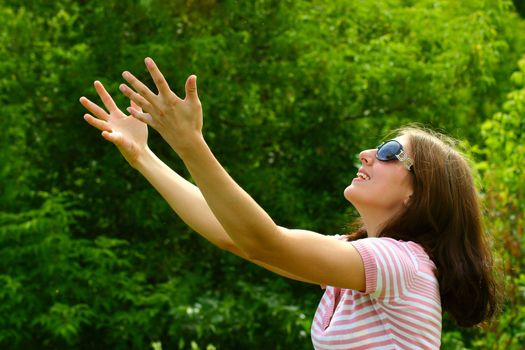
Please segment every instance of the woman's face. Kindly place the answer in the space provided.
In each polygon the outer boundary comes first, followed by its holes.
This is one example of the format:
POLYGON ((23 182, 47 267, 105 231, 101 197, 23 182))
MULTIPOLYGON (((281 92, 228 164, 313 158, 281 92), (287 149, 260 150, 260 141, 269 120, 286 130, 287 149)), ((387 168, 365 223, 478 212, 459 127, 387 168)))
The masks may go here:
MULTIPOLYGON (((381 161, 376 158, 377 149, 368 149, 360 153, 359 156, 362 165, 358 172, 365 174, 364 178, 357 176, 353 179, 351 184, 345 189, 344 194, 345 198, 353 204, 359 212, 368 211, 391 213, 401 210, 410 197, 413 191, 412 178, 413 174, 398 160, 386 161, 381 161)), ((413 159, 407 135, 403 135, 395 138, 399 142, 403 145, 405 152, 413 159)))

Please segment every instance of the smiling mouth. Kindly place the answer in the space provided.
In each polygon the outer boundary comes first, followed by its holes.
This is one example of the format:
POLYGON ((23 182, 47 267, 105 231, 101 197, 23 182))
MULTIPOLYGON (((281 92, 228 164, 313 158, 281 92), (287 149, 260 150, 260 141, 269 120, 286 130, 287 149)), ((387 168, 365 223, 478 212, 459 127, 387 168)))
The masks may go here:
POLYGON ((357 172, 357 178, 367 181, 371 179, 370 178, 367 174, 361 172, 357 172))

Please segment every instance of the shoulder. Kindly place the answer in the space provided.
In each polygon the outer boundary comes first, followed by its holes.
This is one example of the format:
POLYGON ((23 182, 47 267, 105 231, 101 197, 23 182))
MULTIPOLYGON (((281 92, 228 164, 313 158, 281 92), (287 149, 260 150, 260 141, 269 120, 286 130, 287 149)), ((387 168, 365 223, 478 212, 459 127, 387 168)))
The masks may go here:
POLYGON ((429 256, 421 245, 415 242, 398 240, 386 237, 369 237, 349 242, 360 252, 371 255, 375 257, 387 257, 393 255, 404 258, 409 258, 415 263, 422 258, 428 260, 429 256))
POLYGON ((366 282, 366 292, 371 293, 378 292, 378 289, 387 281, 403 281, 404 284, 411 285, 413 281, 417 279, 419 274, 423 273, 434 274, 435 267, 422 246, 414 242, 408 241, 401 241, 385 237, 376 238, 371 237, 349 242, 354 246, 361 256, 365 270, 366 282))

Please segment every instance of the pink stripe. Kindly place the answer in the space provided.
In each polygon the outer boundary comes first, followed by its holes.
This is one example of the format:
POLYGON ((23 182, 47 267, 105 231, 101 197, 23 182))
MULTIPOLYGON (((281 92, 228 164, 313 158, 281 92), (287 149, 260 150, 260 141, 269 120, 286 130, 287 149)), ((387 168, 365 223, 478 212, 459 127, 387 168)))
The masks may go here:
MULTIPOLYGON (((431 337, 426 334, 429 333, 426 328, 422 326, 425 322, 421 323, 414 323, 404 318, 396 316, 396 313, 390 313, 389 316, 390 319, 397 322, 392 322, 395 326, 403 331, 409 335, 411 335, 416 339, 420 337, 423 338, 430 343, 435 343, 435 340, 431 337), (410 329, 404 327, 406 326, 411 327, 416 329, 418 331, 413 331, 410 329)), ((436 327, 428 327, 431 328, 435 336, 440 334, 441 328, 437 329, 436 327)), ((397 334, 400 336, 402 334, 397 334)), ((426 324, 428 324, 427 320, 426 324)))
MULTIPOLYGON (((379 350, 392 349, 392 344, 393 344, 391 340, 381 341, 379 342, 372 339, 372 340, 366 342, 366 345, 357 346, 353 345, 352 344, 352 349, 359 350, 371 350, 375 349, 379 350), (390 347, 386 346, 390 345, 390 347)), ((314 343, 314 348, 317 350, 330 350, 333 348, 329 345, 325 346, 319 345, 315 345, 314 343)), ((347 344, 342 344, 345 345, 347 344)))
POLYGON ((376 303, 368 302, 364 303, 362 303, 354 308, 342 308, 340 311, 341 314, 345 316, 353 314, 358 315, 363 312, 367 312, 367 309, 373 312, 377 313, 378 309, 376 305, 378 305, 376 303))
POLYGON ((351 242, 361 255, 365 269, 366 293, 342 289, 339 304, 335 304, 333 287, 328 286, 316 312, 312 326, 312 338, 316 349, 329 349, 336 345, 346 345, 359 349, 369 349, 373 347, 385 347, 392 345, 428 348, 429 345, 438 349, 440 344, 441 326, 441 308, 438 283, 435 277, 436 267, 420 246, 412 242, 401 242, 386 238, 370 238, 351 242), (372 298, 370 294, 378 293, 378 299, 372 298), (381 290, 376 290, 381 283, 381 290), (361 336, 354 336, 362 332, 361 336), (396 336, 399 341, 391 337, 396 336), (340 339, 327 339, 333 337, 340 339))
MULTIPOLYGON (((381 273, 381 277, 383 289, 381 291, 380 295, 381 299, 389 299, 393 292, 394 285, 393 280, 393 275, 392 270, 388 263, 389 254, 383 251, 381 252, 383 257, 384 262, 380 259, 376 259, 379 266, 378 269, 382 271, 386 271, 386 273, 381 273), (389 294, 387 296, 387 289, 389 294)), ((377 245, 378 250, 382 250, 380 245, 377 245)))
POLYGON ((436 319, 431 316, 425 315, 421 312, 417 312, 417 311, 413 313, 407 312, 403 310, 395 310, 395 312, 389 311, 386 307, 384 313, 389 316, 387 317, 406 320, 406 323, 412 323, 413 328, 426 329, 423 325, 433 325, 429 328, 435 329, 440 334, 441 328, 436 325, 436 323, 441 324, 441 319, 436 319), (429 322, 429 318, 433 318, 433 322, 429 322), (416 322, 415 325, 412 321, 416 322))
POLYGON ((374 305, 368 305, 367 307, 359 308, 361 309, 349 310, 351 309, 345 310, 341 310, 341 312, 340 313, 339 311, 334 319, 336 320, 340 318, 347 319, 351 317, 354 322, 358 322, 364 319, 369 316, 363 316, 366 315, 372 315, 377 318, 378 311, 381 312, 381 308, 380 310, 376 310, 373 306, 374 305), (363 310, 367 308, 369 309, 367 310, 363 310))
POLYGON ((317 340, 320 344, 325 346, 338 345, 344 345, 354 343, 358 343, 358 342, 366 340, 367 342, 375 338, 378 338, 384 336, 385 334, 381 329, 380 331, 372 332, 359 337, 352 338, 351 340, 347 339, 322 340, 317 340))
POLYGON ((440 294, 435 291, 439 289, 437 285, 433 287, 434 289, 431 288, 426 286, 418 286, 413 288, 413 293, 421 295, 426 297, 432 300, 434 304, 438 305, 440 310, 441 308, 441 301, 440 294))
MULTIPOLYGON (((441 307, 435 303, 431 303, 423 300, 414 296, 400 295, 393 301, 388 305, 383 306, 386 308, 393 309, 397 311, 401 308, 409 308, 426 314, 428 311, 421 307, 423 306, 429 309, 433 309, 437 314, 441 314, 441 307)), ((429 317, 433 315, 429 313, 429 317)), ((420 296, 424 295, 418 294, 420 296)))
MULTIPOLYGON (((399 288, 399 292, 397 296, 404 301, 413 301, 427 306, 428 307, 433 308, 436 306, 422 301, 421 300, 405 296, 401 288, 402 285, 406 290, 409 287, 405 285, 405 281, 401 279, 398 271, 395 271, 397 275, 395 279, 393 278, 391 280, 390 287, 392 291, 395 285, 399 288)), ((431 299, 435 295, 435 291, 434 293, 418 293, 431 299)), ((389 276, 393 276, 394 274, 393 270, 388 265, 389 276)), ((384 256, 389 255, 385 250, 384 256)), ((389 296, 394 296, 392 292, 389 296)), ((442 311, 439 307, 439 313, 442 311)), ((391 256, 388 257, 392 258, 391 256)))
MULTIPOLYGON (((362 331, 370 328, 375 327, 383 326, 383 322, 373 317, 369 317, 367 321, 370 321, 359 326, 353 326, 347 322, 342 322, 334 323, 333 326, 340 326, 346 324, 352 327, 336 330, 331 330, 325 333, 325 335, 331 336, 344 335, 349 333, 350 331, 354 333, 362 331)), ((381 330, 382 334, 385 330, 381 330)))
POLYGON ((377 267, 375 259, 372 251, 363 247, 362 242, 358 241, 351 242, 358 251, 363 261, 366 276, 365 281, 366 286, 365 287, 365 293, 369 294, 374 292, 376 288, 377 284, 377 267))
POLYGON ((328 297, 323 297, 321 300, 321 304, 325 310, 328 306, 328 304, 330 300, 328 296, 328 294, 326 294, 324 295, 328 297))

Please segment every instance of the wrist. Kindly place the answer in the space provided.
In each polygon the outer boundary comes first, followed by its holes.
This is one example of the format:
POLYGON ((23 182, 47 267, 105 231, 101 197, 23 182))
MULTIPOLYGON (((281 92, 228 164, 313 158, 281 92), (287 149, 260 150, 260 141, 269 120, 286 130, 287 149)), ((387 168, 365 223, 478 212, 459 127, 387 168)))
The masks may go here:
POLYGON ((168 143, 181 159, 184 161, 185 159, 194 155, 196 150, 202 148, 203 146, 208 147, 201 132, 194 132, 196 133, 186 135, 182 138, 180 137, 173 141, 168 141, 168 143))
POLYGON ((132 165, 133 168, 142 173, 148 166, 156 157, 154 153, 150 150, 150 148, 146 145, 143 150, 139 153, 132 165))

